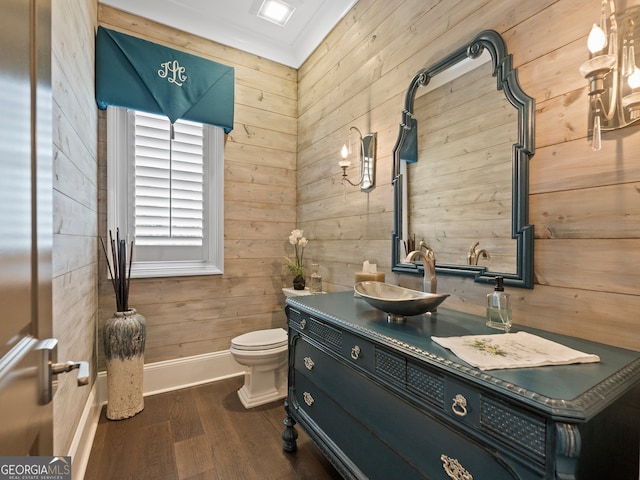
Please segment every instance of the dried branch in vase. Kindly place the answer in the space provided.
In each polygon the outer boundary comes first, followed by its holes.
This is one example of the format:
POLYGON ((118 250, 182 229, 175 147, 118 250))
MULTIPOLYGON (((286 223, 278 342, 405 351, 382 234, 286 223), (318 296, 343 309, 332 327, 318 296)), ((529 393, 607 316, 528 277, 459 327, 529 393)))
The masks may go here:
POLYGON ((109 229, 109 239, 111 255, 109 255, 104 239, 100 237, 101 243, 106 260, 116 299, 116 307, 118 312, 123 312, 129 310, 128 302, 134 241, 131 241, 129 249, 126 241, 120 238, 119 227, 116 230, 116 239, 113 238, 112 231, 109 229))

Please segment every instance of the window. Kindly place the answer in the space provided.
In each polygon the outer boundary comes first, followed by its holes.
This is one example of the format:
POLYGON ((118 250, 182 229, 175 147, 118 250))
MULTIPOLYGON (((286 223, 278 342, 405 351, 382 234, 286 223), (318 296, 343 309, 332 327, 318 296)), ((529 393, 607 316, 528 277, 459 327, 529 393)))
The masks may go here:
POLYGON ((127 234, 136 241, 131 277, 149 277, 222 274, 223 268, 223 128, 179 120, 172 126, 166 117, 110 106, 107 114, 108 162, 108 225, 112 230, 118 225, 122 235, 127 234))

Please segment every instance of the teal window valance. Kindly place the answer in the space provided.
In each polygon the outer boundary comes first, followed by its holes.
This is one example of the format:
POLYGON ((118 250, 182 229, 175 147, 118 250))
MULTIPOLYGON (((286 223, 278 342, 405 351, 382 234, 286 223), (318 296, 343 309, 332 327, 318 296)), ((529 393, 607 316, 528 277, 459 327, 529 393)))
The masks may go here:
POLYGON ((96 42, 96 100, 100 109, 106 109, 109 104, 167 116, 173 124, 178 118, 222 127, 227 134, 233 129, 234 113, 234 68, 222 64, 98 26, 96 42))

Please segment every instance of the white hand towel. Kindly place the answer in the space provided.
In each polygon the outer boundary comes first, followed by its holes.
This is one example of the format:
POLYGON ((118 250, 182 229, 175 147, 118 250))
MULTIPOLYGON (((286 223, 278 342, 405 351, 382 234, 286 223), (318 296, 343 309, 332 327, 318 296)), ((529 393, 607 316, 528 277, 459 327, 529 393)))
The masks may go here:
POLYGON ((475 335, 452 337, 430 337, 434 342, 450 350, 464 361, 482 370, 531 367, 551 365, 563 365, 577 363, 583 363, 600 362, 598 355, 584 353, 526 332, 511 333, 487 335, 475 335))

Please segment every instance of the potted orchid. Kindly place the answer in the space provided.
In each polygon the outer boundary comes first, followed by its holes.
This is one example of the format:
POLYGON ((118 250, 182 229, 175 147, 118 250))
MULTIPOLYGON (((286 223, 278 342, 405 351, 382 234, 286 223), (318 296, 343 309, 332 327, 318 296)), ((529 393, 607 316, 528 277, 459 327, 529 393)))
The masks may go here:
POLYGON ((294 276, 293 283, 294 290, 304 290, 305 286, 305 281, 303 273, 303 263, 304 249, 309 241, 303 236, 303 230, 296 229, 291 232, 289 239, 289 243, 294 246, 295 252, 295 261, 288 257, 284 257, 287 261, 287 267, 294 276))

